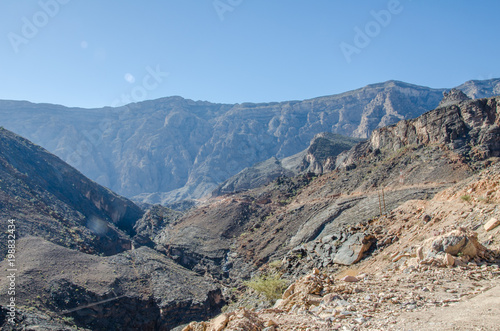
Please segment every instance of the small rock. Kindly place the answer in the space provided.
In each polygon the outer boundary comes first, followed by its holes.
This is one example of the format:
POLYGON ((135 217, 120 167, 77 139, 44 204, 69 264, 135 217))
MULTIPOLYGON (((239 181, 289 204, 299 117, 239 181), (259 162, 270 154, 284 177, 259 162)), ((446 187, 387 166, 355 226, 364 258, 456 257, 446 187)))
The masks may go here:
POLYGON ((491 218, 484 226, 485 231, 490 231, 494 229, 495 228, 500 225, 500 220, 499 220, 495 218, 491 218))
POLYGON ((359 324, 362 324, 366 322, 367 320, 365 318, 361 317, 360 318, 356 318, 353 320, 359 324))
POLYGON ((275 303, 273 307, 274 308, 276 308, 280 306, 284 300, 282 299, 278 299, 275 303))
POLYGON ((423 249, 424 248, 420 246, 420 247, 417 248, 416 253, 417 258, 419 262, 423 260, 424 258, 423 249))
POLYGON ((346 276, 341 279, 346 282, 358 282, 359 280, 359 279, 353 276, 349 275, 346 276))
POLYGON ((334 293, 330 293, 326 295, 325 295, 322 300, 321 304, 327 305, 337 300, 341 299, 340 296, 334 293))
POLYGON ((268 320, 265 325, 266 326, 275 326, 279 324, 277 323, 276 322, 272 320, 268 320))
POLYGON ((345 300, 338 300, 337 302, 337 306, 340 307, 345 307, 349 306, 349 302, 345 300))
POLYGON ((221 314, 210 323, 210 330, 219 331, 223 330, 225 328, 229 321, 229 317, 231 317, 227 314, 221 314))
POLYGON ((455 262, 455 258, 451 255, 452 254, 446 253, 443 260, 444 264, 448 266, 454 266, 455 262))

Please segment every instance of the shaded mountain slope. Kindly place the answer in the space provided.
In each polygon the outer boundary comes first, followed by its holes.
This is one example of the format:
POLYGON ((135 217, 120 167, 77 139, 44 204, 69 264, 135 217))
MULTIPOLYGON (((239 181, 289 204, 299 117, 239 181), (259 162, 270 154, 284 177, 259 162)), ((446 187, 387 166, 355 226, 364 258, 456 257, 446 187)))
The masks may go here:
MULTIPOLYGON (((88 252, 110 254, 130 247, 129 235, 134 235, 133 226, 143 213, 135 204, 88 179, 76 170, 42 148, 2 128, 0 132, 0 217, 4 222, 8 219, 16 220, 17 236, 38 235, 58 244, 88 252)), ((2 230, 0 247, 3 255, 6 248, 6 232, 2 230)))
POLYGON ((207 318, 220 311, 223 302, 220 290, 214 282, 180 266, 164 255, 148 247, 133 247, 139 244, 149 244, 148 236, 154 237, 168 222, 177 218, 179 213, 160 206, 153 207, 146 213, 130 201, 91 181, 76 170, 42 148, 2 128, 0 132, 0 216, 2 223, 0 254, 6 256, 9 218, 13 220, 15 240, 14 267, 6 257, 1 262, 2 270, 15 269, 16 325, 7 324, 5 312, 11 296, 7 295, 10 282, 5 276, 0 281, 0 323, 2 330, 47 329, 67 329, 146 330, 168 330, 190 320, 207 318))

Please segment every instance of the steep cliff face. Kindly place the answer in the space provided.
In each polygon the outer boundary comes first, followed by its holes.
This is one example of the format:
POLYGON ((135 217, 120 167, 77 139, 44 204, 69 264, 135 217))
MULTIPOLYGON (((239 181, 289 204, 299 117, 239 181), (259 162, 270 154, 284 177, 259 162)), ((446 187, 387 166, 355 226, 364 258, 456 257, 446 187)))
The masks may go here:
POLYGON ((320 133, 313 138, 310 145, 306 151, 305 155, 299 169, 302 172, 312 172, 316 174, 322 174, 335 169, 336 159, 339 154, 347 150, 349 150, 355 145, 361 141, 361 139, 350 138, 330 133, 320 133))
MULTIPOLYGON (((28 234, 41 236, 56 243, 89 252, 111 254, 130 248, 130 236, 134 233, 133 226, 142 214, 140 208, 128 200, 115 194, 107 189, 86 178, 82 174, 42 148, 2 128, 0 132, 0 219, 16 219, 16 226, 20 237, 28 234)), ((6 248, 6 232, 2 230, 0 237, 4 239, 0 244, 2 255, 6 248)))
POLYGON ((439 144, 446 146, 449 150, 453 150, 461 155, 469 157, 475 160, 483 160, 489 157, 496 157, 500 155, 500 112, 499 97, 492 98, 464 101, 457 104, 440 108, 426 113, 414 120, 401 121, 394 125, 375 130, 367 142, 339 158, 338 167, 348 167, 368 151, 385 149, 394 151, 412 145, 417 146, 439 144))

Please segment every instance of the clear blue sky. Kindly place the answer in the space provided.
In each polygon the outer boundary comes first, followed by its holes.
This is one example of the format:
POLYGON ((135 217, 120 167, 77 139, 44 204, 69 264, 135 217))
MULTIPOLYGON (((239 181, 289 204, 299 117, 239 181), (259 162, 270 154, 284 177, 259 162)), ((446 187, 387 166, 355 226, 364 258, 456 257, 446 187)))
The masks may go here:
POLYGON ((500 78, 500 18, 500 0, 471 1, 459 0, 437 1, 396 1, 300 0, 158 0, 154 1, 110 0, 0 0, 0 99, 25 100, 84 107, 97 107, 124 102, 127 98, 136 101, 175 95, 193 99, 228 103, 294 100, 339 93, 373 83, 394 79, 432 87, 452 87, 471 79, 500 78), (380 14, 379 23, 372 14, 381 12, 391 16, 380 14), (361 29, 365 35, 367 30, 371 36, 356 36, 361 29))

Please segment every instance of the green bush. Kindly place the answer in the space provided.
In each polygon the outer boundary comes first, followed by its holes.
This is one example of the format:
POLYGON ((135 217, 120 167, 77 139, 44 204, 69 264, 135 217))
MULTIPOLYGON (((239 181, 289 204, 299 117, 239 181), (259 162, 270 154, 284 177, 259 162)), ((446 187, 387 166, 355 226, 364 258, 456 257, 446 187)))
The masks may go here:
POLYGON ((284 291, 287 287, 287 280, 281 279, 279 275, 274 274, 272 275, 263 275, 254 277, 249 281, 243 283, 248 287, 251 288, 257 292, 264 295, 269 301, 274 301, 281 298, 284 291))
POLYGON ((465 195, 461 196, 461 199, 464 201, 469 202, 471 200, 471 196, 469 195, 465 195))

